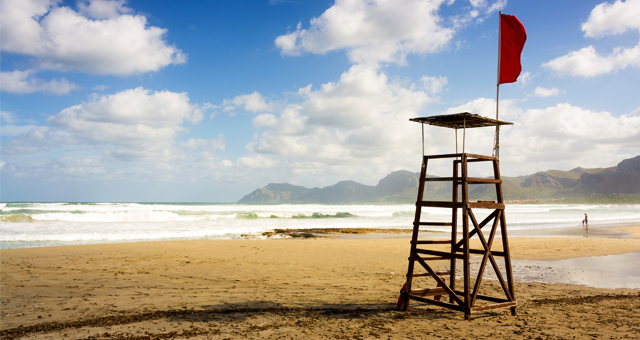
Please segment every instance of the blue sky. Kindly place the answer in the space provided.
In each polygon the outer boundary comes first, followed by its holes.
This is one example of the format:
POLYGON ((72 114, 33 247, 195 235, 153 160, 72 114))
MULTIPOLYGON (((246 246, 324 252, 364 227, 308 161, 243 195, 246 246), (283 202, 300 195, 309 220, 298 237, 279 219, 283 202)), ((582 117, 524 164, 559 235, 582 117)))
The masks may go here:
MULTIPOLYGON (((375 185, 380 178, 395 170, 419 171, 421 160, 420 126, 408 118, 466 111, 494 118, 495 114, 499 11, 518 16, 529 34, 522 55, 523 71, 517 83, 500 86, 500 118, 516 124, 502 130, 500 155, 503 176, 525 175, 544 170, 607 167, 640 154, 640 0, 612 1, 403 0, 285 1, 109 1, 1 0, 1 201, 148 201, 231 202, 268 183, 285 182, 319 188, 345 179, 375 185)), ((455 134, 448 129, 425 127, 425 151, 430 154, 455 152, 455 134)), ((467 131, 466 152, 491 154, 493 131, 487 128, 467 131)), ((436 164, 431 173, 445 174, 450 164, 436 164)))

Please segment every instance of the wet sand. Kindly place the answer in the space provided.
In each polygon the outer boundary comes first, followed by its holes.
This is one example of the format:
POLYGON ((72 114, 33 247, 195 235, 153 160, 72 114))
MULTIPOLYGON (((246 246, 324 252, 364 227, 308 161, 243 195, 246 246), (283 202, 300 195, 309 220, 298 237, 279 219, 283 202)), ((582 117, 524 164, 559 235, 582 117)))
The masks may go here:
MULTIPOLYGON (((464 321, 462 313, 414 304, 408 313, 394 310, 406 270, 410 236, 397 233, 396 237, 319 239, 215 240, 129 243, 1 250, 1 338, 49 339, 54 338, 103 339, 156 339, 160 338, 221 339, 249 338, 284 339, 320 338, 357 339, 421 338, 436 337, 455 339, 492 337, 521 339, 534 338, 637 338, 640 333, 640 289, 607 289, 557 283, 515 282, 519 316, 510 316, 506 310, 496 310, 474 315, 472 321, 464 321)), ((514 260, 556 260, 629 253, 640 251, 640 239, 628 237, 640 233, 640 226, 626 226, 620 238, 572 237, 511 237, 510 244, 514 260)), ((482 292, 492 295, 500 289, 496 281, 484 280, 482 292)), ((629 263, 629 271, 639 271, 637 263, 629 263)))

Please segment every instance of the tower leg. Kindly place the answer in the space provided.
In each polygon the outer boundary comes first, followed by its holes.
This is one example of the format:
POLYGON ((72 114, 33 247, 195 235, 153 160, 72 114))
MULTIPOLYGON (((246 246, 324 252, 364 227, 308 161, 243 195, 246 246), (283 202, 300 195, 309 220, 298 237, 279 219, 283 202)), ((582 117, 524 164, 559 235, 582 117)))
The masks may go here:
MULTIPOLYGON (((506 222, 505 211, 503 211, 500 217, 500 224, 501 234, 503 246, 503 250, 505 254, 504 258, 507 278, 507 282, 508 288, 513 302, 516 300, 513 279, 510 255, 510 250, 508 241, 507 228, 506 222)), ((496 184, 496 194, 498 203, 504 203, 502 185, 500 184, 496 184)), ((495 159, 493 162, 494 173, 495 179, 501 179, 499 164, 499 160, 495 159)), ((517 315, 517 311, 515 306, 510 308, 511 312, 513 316, 517 315)))
POLYGON ((426 175, 428 159, 423 156, 422 166, 419 180, 419 184, 417 197, 416 210, 414 219, 412 236, 408 268, 406 276, 406 282, 404 291, 400 294, 404 294, 404 303, 401 309, 405 311, 409 308, 409 298, 408 296, 411 291, 415 260, 413 257, 415 253, 418 239, 421 214, 421 206, 419 203, 423 200, 424 186, 426 175))

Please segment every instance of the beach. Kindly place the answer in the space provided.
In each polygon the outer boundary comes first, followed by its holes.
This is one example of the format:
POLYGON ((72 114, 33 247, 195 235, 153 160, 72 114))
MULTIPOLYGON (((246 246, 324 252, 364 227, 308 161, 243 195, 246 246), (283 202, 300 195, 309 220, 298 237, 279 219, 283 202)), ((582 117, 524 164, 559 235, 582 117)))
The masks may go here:
MULTIPOLYGON (((640 331, 640 287, 609 289, 562 283, 526 282, 515 280, 518 316, 511 316, 506 309, 474 314, 471 321, 465 321, 462 313, 415 303, 408 312, 394 310, 405 277, 410 236, 400 234, 393 237, 339 237, 296 239, 240 240, 199 240, 120 243, 1 250, 1 300, 2 338, 46 339, 55 338, 99 339, 122 338, 148 339, 171 338, 210 339, 261 338, 276 339, 325 338, 360 339, 441 337, 453 339, 493 337, 508 338, 638 338, 640 331)), ((510 237, 510 246, 514 264, 521 260, 551 261, 578 258, 632 253, 640 251, 640 225, 618 227, 621 237, 510 237)), ((483 280, 483 288, 487 293, 498 292, 497 281, 483 280)), ((629 272, 639 272, 638 263, 629 263, 629 272)))

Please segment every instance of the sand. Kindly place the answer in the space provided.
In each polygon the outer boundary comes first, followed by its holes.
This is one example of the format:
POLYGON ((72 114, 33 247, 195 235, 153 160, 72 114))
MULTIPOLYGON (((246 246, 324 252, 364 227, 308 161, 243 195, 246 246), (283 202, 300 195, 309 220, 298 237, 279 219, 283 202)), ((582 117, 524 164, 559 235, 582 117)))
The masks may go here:
MULTIPOLYGON (((217 240, 130 243, 1 250, 1 322, 2 338, 46 339, 57 338, 95 339, 157 339, 161 338, 220 339, 252 338, 257 339, 299 339, 306 338, 353 339, 429 338, 470 339, 489 337, 521 339, 538 338, 547 339, 640 338, 640 289, 606 289, 555 283, 515 282, 519 314, 513 317, 504 309, 473 315, 472 321, 465 321, 462 313, 414 304, 409 312, 396 311, 395 306, 406 271, 410 235, 392 238, 217 240)), ((579 257, 629 253, 640 251, 640 238, 512 237, 509 242, 514 260, 555 260, 579 257)), ((490 294, 500 288, 495 281, 484 280, 483 292, 490 294)), ((640 226, 630 226, 619 229, 637 237, 640 226)), ((638 263, 629 266, 638 271, 638 263)))

